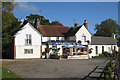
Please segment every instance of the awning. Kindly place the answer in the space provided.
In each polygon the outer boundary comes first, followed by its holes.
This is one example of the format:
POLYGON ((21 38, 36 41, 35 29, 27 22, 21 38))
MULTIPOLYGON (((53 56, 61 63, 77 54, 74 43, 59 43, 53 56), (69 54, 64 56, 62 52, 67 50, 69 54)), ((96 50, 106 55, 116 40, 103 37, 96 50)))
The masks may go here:
POLYGON ((86 48, 86 46, 78 46, 75 48, 86 48))
POLYGON ((74 48, 71 46, 65 46, 62 48, 74 48))
POLYGON ((86 46, 79 46, 75 47, 71 46, 65 46, 62 48, 86 48, 86 46))

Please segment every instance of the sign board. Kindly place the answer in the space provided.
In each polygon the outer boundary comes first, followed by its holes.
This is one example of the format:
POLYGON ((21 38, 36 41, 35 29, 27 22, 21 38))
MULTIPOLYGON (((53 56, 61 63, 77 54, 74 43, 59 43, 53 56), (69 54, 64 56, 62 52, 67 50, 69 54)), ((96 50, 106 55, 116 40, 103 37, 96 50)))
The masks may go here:
MULTIPOLYGON (((49 45, 76 45, 76 43, 74 42, 49 42, 49 45)), ((77 45, 81 45, 81 43, 77 43, 77 45)))

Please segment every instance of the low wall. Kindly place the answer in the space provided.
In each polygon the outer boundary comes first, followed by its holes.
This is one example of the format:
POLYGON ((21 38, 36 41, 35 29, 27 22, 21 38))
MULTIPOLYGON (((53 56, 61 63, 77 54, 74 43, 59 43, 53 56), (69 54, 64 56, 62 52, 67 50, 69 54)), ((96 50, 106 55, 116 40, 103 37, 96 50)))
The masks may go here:
POLYGON ((88 59, 88 55, 76 55, 74 56, 68 56, 68 59, 88 59))

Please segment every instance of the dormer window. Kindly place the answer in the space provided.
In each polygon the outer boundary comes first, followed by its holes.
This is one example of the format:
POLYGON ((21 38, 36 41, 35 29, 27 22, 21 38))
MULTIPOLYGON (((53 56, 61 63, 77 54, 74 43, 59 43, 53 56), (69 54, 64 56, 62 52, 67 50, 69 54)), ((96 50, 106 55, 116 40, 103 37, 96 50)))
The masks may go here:
POLYGON ((31 34, 26 34, 25 44, 27 45, 31 45, 32 43, 32 38, 31 34))
POLYGON ((82 42, 85 42, 86 40, 86 36, 83 35, 82 38, 82 42))

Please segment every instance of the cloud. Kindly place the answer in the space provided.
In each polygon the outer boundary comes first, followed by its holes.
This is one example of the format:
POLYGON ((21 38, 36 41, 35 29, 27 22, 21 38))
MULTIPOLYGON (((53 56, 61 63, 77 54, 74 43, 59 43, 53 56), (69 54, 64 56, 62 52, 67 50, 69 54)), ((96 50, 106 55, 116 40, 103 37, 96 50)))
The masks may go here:
POLYGON ((20 2, 18 3, 20 8, 23 10, 33 12, 41 12, 41 10, 40 10, 34 5, 27 2, 20 2))

